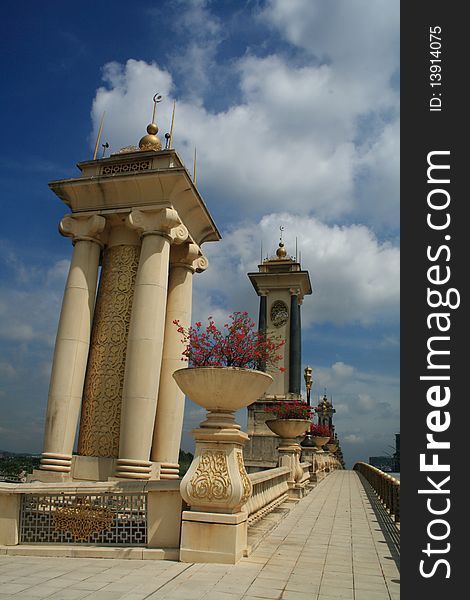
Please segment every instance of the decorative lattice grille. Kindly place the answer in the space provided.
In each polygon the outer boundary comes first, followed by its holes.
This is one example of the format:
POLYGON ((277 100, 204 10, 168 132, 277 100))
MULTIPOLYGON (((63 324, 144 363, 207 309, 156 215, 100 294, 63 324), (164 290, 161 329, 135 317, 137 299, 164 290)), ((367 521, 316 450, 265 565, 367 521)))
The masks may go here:
POLYGON ((142 161, 137 161, 127 162, 110 165, 106 165, 102 167, 101 172, 102 175, 110 175, 124 173, 133 173, 141 171, 150 169, 151 165, 151 160, 144 160, 142 161))
POLYGON ((147 544, 147 496, 143 494, 68 494, 62 493, 48 495, 26 494, 22 496, 20 526, 20 543, 37 544, 46 544, 50 543, 140 546, 147 544))

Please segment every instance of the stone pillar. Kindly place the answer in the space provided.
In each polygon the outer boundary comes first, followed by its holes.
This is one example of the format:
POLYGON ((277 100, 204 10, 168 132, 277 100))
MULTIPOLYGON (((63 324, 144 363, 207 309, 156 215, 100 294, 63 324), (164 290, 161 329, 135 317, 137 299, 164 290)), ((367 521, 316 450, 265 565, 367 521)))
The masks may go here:
POLYGON ((161 372, 151 456, 151 460, 160 463, 160 479, 179 479, 179 466, 178 462, 184 413, 185 394, 181 390, 172 376, 175 370, 182 368, 185 365, 181 361, 184 348, 180 336, 173 321, 178 320, 182 327, 187 328, 191 325, 192 295, 192 278, 195 271, 201 272, 207 268, 208 262, 206 258, 200 255, 200 248, 195 244, 190 243, 179 246, 172 246, 170 257, 170 268, 161 372))
POLYGON ((291 289, 290 325, 289 338, 289 392, 293 394, 300 394, 301 378, 301 358, 300 354, 301 350, 300 311, 299 300, 299 289, 291 289))
POLYGON ((136 232, 131 230, 120 221, 110 220, 111 227, 103 255, 103 261, 92 332, 91 346, 85 380, 78 445, 78 454, 82 456, 108 458, 118 458, 122 395, 127 342, 135 282, 140 252, 140 239, 136 232))
POLYGON ((63 473, 70 473, 73 447, 82 397, 89 347, 91 327, 94 307, 101 243, 98 237, 105 227, 105 219, 98 215, 86 216, 68 215, 61 220, 59 229, 62 234, 72 238, 74 247, 71 263, 65 289, 54 353, 49 390, 45 430, 44 449, 41 460, 41 470, 63 473))
POLYGON ((133 210, 128 218, 129 225, 141 233, 142 239, 141 254, 136 278, 133 305, 127 347, 127 354, 123 388, 119 455, 116 471, 117 477, 136 479, 149 479, 151 470, 150 455, 155 418, 161 366, 167 297, 170 243, 174 241, 184 242, 188 235, 175 210, 171 208, 151 208, 144 210, 133 210))
POLYGON ((287 467, 290 469, 290 473, 288 481, 288 493, 290 498, 299 499, 303 497, 304 493, 303 487, 300 483, 303 476, 303 470, 300 465, 301 448, 294 438, 283 438, 278 448, 279 458, 278 466, 283 467, 287 467))
MULTIPOLYGON (((267 332, 267 296, 268 292, 267 290, 259 291, 260 295, 259 320, 259 324, 258 329, 261 334, 265 337, 267 332)), ((266 371, 266 361, 260 361, 259 369, 262 371, 266 371)))
POLYGON ((193 431, 196 442, 195 457, 180 486, 181 495, 190 508, 182 512, 182 523, 180 553, 180 562, 225 563, 234 564, 242 557, 247 545, 247 511, 242 509, 252 493, 252 486, 244 466, 242 449, 248 438, 247 434, 239 430, 239 426, 234 423, 233 413, 215 413, 214 425, 211 425, 210 412, 207 420, 201 424, 200 428, 193 431))

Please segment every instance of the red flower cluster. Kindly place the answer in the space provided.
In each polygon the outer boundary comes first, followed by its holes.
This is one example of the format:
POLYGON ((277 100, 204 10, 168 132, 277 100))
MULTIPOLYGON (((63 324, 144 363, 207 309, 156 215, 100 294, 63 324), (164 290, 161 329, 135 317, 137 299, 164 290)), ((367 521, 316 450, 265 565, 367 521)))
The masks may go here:
POLYGON ((268 413, 272 414, 279 419, 298 419, 309 420, 313 409, 304 402, 297 400, 292 401, 280 401, 265 409, 268 413))
POLYGON ((311 433, 315 436, 322 437, 326 437, 330 438, 331 433, 328 427, 317 425, 319 424, 313 424, 313 422, 310 428, 311 433))
POLYGON ((185 328, 181 326, 178 320, 173 321, 182 335, 182 340, 186 347, 184 351, 182 360, 188 361, 190 367, 211 366, 224 366, 257 369, 261 366, 271 367, 283 357, 278 354, 279 348, 285 343, 268 337, 255 330, 255 323, 246 312, 235 312, 229 316, 230 322, 224 324, 224 330, 218 330, 211 316, 207 318, 209 323, 204 329, 201 322, 196 322, 194 327, 185 328))

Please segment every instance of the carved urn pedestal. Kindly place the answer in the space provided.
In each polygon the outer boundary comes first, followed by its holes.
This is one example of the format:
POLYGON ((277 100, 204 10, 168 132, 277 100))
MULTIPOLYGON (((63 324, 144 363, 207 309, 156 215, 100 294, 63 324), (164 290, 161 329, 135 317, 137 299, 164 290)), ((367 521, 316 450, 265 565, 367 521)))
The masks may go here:
POLYGON ((300 457, 302 449, 296 438, 304 434, 306 430, 310 427, 310 421, 301 419, 276 419, 266 421, 266 425, 281 438, 281 442, 278 448, 279 456, 279 466, 287 466, 290 470, 290 476, 288 482, 289 489, 288 490, 289 497, 295 499, 301 499, 304 494, 304 487, 300 483, 303 476, 303 470, 300 465, 300 457))
POLYGON ((190 399, 207 410, 207 418, 192 433, 196 441, 195 455, 191 465, 181 482, 180 489, 183 498, 191 509, 183 512, 182 519, 180 558, 182 562, 195 562, 235 564, 243 555, 247 547, 247 512, 242 509, 251 494, 252 487, 244 466, 242 449, 248 437, 235 421, 234 412, 250 404, 264 393, 272 381, 271 376, 259 371, 226 367, 201 367, 177 370, 173 375, 178 385, 190 399))

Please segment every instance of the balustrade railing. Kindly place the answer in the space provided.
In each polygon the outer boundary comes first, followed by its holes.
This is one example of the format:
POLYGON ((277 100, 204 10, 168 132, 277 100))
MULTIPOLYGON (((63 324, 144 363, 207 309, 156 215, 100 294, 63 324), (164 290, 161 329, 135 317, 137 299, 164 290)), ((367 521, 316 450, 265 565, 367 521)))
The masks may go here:
POLYGON ((310 480, 310 471, 311 463, 307 462, 303 462, 299 464, 303 471, 303 475, 300 481, 301 484, 303 484, 310 480))
POLYGON ((253 487, 253 492, 246 505, 248 513, 248 524, 251 525, 255 523, 278 506, 288 498, 288 481, 290 474, 290 469, 287 467, 280 467, 276 468, 254 473, 248 475, 253 487))
POLYGON ((359 462, 354 465, 354 469, 363 475, 373 488, 384 506, 389 510, 390 514, 394 516, 395 522, 400 522, 400 481, 377 468, 369 464, 363 462, 359 462))

